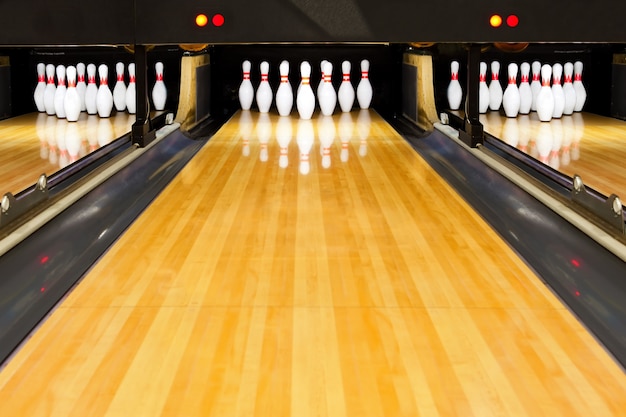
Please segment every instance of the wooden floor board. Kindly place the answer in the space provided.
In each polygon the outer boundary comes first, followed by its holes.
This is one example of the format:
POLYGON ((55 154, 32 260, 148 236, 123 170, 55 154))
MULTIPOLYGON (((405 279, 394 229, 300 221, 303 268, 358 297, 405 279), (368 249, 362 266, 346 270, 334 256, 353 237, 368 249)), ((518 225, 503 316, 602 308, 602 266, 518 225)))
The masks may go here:
POLYGON ((337 135, 330 146, 330 166, 323 165, 320 135, 327 121, 314 119, 309 174, 300 173, 299 121, 290 119, 292 139, 283 154, 288 156, 288 166, 279 167, 278 115, 270 115, 270 139, 266 139, 267 121, 256 113, 235 115, 198 153, 39 328, 0 373, 0 414, 35 416, 392 416, 620 416, 626 408, 626 374, 510 247, 375 112, 353 113, 351 126, 341 125, 339 115, 333 117, 337 135), (351 130, 350 140, 338 136, 351 130))

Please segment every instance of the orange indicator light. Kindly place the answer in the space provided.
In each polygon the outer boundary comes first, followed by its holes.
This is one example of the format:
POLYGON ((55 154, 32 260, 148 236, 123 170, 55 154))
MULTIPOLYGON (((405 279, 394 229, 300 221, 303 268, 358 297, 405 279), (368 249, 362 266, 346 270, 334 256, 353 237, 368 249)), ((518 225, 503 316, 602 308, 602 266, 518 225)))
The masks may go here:
POLYGON ((208 19, 206 15, 204 14, 198 14, 196 17, 195 21, 197 26, 202 27, 206 26, 207 22, 208 24, 208 19))
POLYGON ((491 26, 495 28, 500 27, 502 24, 503 20, 501 16, 499 15, 495 14, 491 16, 489 20, 491 26))

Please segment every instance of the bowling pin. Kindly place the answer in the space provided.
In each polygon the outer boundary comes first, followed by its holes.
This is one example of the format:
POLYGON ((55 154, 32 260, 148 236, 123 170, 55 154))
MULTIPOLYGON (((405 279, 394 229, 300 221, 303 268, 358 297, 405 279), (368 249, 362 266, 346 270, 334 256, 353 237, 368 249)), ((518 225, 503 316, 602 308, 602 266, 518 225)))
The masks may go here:
POLYGON ((537 96, 536 103, 537 114, 540 121, 545 122, 551 121, 554 110, 554 99, 550 83, 552 68, 549 64, 544 64, 541 68, 541 72, 542 86, 537 96))
POLYGON ((55 80, 55 66, 49 63, 46 67, 46 86, 44 90, 44 104, 45 110, 48 115, 55 115, 55 106, 54 102, 56 89, 55 80))
POLYGON ((447 91, 447 97, 450 110, 457 110, 459 109, 463 94, 461 86, 458 80, 459 65, 459 61, 452 61, 450 65, 451 67, 451 79, 448 86, 447 91))
POLYGON ((126 86, 124 80, 124 65, 121 61, 116 64, 116 83, 113 90, 113 100, 116 111, 121 112, 125 111, 126 107, 126 86))
POLYGON ((486 62, 480 62, 479 79, 479 113, 483 114, 486 113, 489 107, 489 101, 490 97, 489 88, 486 82, 486 78, 487 66, 486 62))
POLYGON ((517 63, 510 63, 508 66, 508 83, 503 95, 502 104, 506 116, 510 118, 518 117, 520 105, 520 95, 516 80, 518 68, 517 63))
POLYGON ((319 103, 319 99, 320 91, 324 84, 324 70, 327 60, 325 60, 325 59, 321 61, 320 66, 320 80, 317 86, 316 91, 316 96, 319 103))
POLYGON ((373 90, 371 84, 369 80, 369 69, 370 65, 369 60, 365 59, 361 61, 361 78, 357 87, 357 100, 361 109, 368 109, 371 103, 373 95, 373 90))
POLYGON ((355 91, 352 85, 350 80, 351 64, 349 61, 342 61, 342 81, 339 88, 337 95, 339 104, 342 112, 350 112, 353 106, 355 97, 355 91))
POLYGON ((164 110, 166 102, 167 96, 167 91, 166 87, 164 83, 164 67, 162 62, 157 62, 155 65, 156 80, 152 90, 152 100, 154 105, 154 109, 158 111, 164 110))
POLYGON ((111 114, 113 106, 113 98, 112 93, 108 85, 108 68, 106 64, 102 64, 98 67, 98 71, 100 83, 96 95, 96 106, 98 115, 102 118, 108 118, 111 114))
POLYGON ((85 63, 79 62, 76 66, 76 78, 77 76, 76 88, 79 95, 81 107, 81 112, 86 111, 85 96, 86 88, 87 86, 85 82, 85 63))
POLYGON ((34 91, 34 101, 38 112, 45 112, 44 97, 44 92, 46 87, 45 70, 45 64, 41 63, 37 63, 37 70, 38 82, 36 87, 34 91))
POLYGON ((503 91, 499 79, 500 63, 497 61, 493 61, 491 64, 491 81, 489 85, 490 99, 489 106, 490 110, 495 111, 499 110, 502 103, 503 91))
POLYGON ((68 66, 66 70, 67 82, 67 88, 64 99, 64 111, 68 122, 76 122, 79 118, 81 111, 81 104, 79 94, 76 87, 76 68, 73 66, 68 66))
POLYGON ((563 91, 561 83, 561 79, 563 67, 560 63, 554 63, 552 70, 553 83, 552 81, 552 90, 554 101, 553 118, 560 118, 563 114, 565 101, 565 97, 563 91))
POLYGON ((532 101, 532 91, 529 82, 530 68, 530 64, 527 62, 523 62, 520 66, 520 71, 521 79, 519 87, 520 105, 519 114, 529 114, 531 109, 532 101))
POLYGON ((98 88, 96 84, 96 66, 93 64, 87 64, 87 73, 88 79, 85 94, 85 102, 86 110, 88 114, 93 115, 97 114, 97 96, 98 88))
POLYGON ((541 63, 538 61, 534 61, 531 66, 532 70, 532 81, 530 85, 532 94, 531 107, 531 111, 536 111, 536 102, 537 96, 541 88, 541 74, 540 76, 541 68, 541 63))
POLYGON ((126 107, 129 114, 136 114, 136 89, 135 66, 134 62, 128 65, 129 79, 129 83, 126 90, 126 107))
POLYGON ((296 105, 300 118, 307 120, 311 118, 315 108, 315 95, 310 85, 311 66, 307 61, 303 61, 300 66, 301 78, 301 84, 296 97, 296 105))
POLYGON ((564 74, 563 84, 564 102, 563 115, 570 115, 573 113, 576 102, 576 93, 573 86, 573 65, 570 61, 564 64, 564 74))
POLYGON ((285 60, 280 63, 279 68, 280 76, 281 80, 276 93, 276 106, 280 116, 288 116, 291 112, 294 100, 292 87, 289 81, 289 62, 285 60))
POLYGON ((576 96, 576 103, 574 107, 574 112, 579 112, 583 109, 586 99, 587 95, 586 90, 582 81, 583 63, 580 61, 576 61, 574 64, 574 79, 573 86, 575 90, 576 96))
POLYGON ((56 67, 57 83, 57 87, 55 92, 54 101, 55 113, 58 118, 65 118, 64 102, 65 94, 67 89, 65 79, 65 65, 59 65, 56 67))
POLYGON ((244 110, 250 110, 254 97, 254 90, 250 79, 251 61, 245 60, 242 64, 243 79, 239 87, 238 95, 241 109, 244 110))
POLYGON ((260 65, 261 77, 261 81, 257 89, 256 94, 256 102, 259 112, 264 113, 269 112, 273 99, 273 93, 270 85, 268 80, 269 68, 269 64, 267 61, 263 61, 260 65))
POLYGON ((331 62, 326 61, 324 67, 324 78, 323 85, 318 91, 318 99, 320 108, 323 115, 328 116, 332 115, 336 106, 337 100, 337 94, 332 84, 332 70, 333 66, 331 62))

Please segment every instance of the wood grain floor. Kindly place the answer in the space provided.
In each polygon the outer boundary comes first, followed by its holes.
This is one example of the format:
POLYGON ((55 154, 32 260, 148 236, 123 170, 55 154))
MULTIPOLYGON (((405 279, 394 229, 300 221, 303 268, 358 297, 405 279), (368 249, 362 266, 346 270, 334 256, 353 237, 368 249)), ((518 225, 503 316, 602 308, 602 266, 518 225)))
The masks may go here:
POLYGON ((239 113, 215 135, 50 316, 0 373, 0 415, 31 416, 478 416, 623 416, 626 409, 626 374, 536 276, 476 213, 375 113, 369 111, 309 122, 239 113))
POLYGON ((515 118, 508 118, 497 112, 490 112, 480 117, 486 131, 570 177, 576 174, 580 175, 586 184, 607 196, 614 193, 622 198, 626 198, 626 173, 623 168, 626 161, 626 122, 621 120, 588 113, 577 113, 547 122, 540 122, 534 112, 529 115, 515 118))
POLYGON ((40 175, 45 173, 49 176, 82 157, 130 131, 135 116, 120 111, 109 118, 101 118, 96 115, 89 115, 82 113, 78 121, 72 123, 44 113, 32 113, 0 121, 0 195, 9 192, 16 194, 34 184, 40 175))

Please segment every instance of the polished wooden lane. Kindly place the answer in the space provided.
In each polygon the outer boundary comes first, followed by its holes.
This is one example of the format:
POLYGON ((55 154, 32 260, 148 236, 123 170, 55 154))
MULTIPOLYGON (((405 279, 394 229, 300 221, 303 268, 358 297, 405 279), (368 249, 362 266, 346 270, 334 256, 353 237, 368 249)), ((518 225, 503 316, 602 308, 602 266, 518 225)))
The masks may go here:
POLYGON ((100 118, 95 115, 81 114, 80 119, 75 123, 42 113, 32 113, 0 121, 0 195, 9 192, 15 194, 34 184, 41 174, 51 175, 80 158, 130 131, 130 127, 134 121, 134 116, 121 112, 115 114, 110 118, 100 118))
POLYGON ((479 117, 486 131, 559 171, 571 177, 576 173, 581 176, 585 184, 608 196, 613 193, 619 195, 623 200, 626 196, 626 174, 623 167, 626 160, 626 122, 621 120, 588 113, 577 113, 547 122, 540 122, 534 112, 528 115, 510 119, 497 112, 489 112, 479 117))
POLYGON ((495 232, 375 112, 363 111, 310 122, 239 112, 204 147, 40 327, 0 372, 0 409, 3 415, 38 416, 482 416, 621 416, 626 408, 626 375, 608 354, 495 232))

